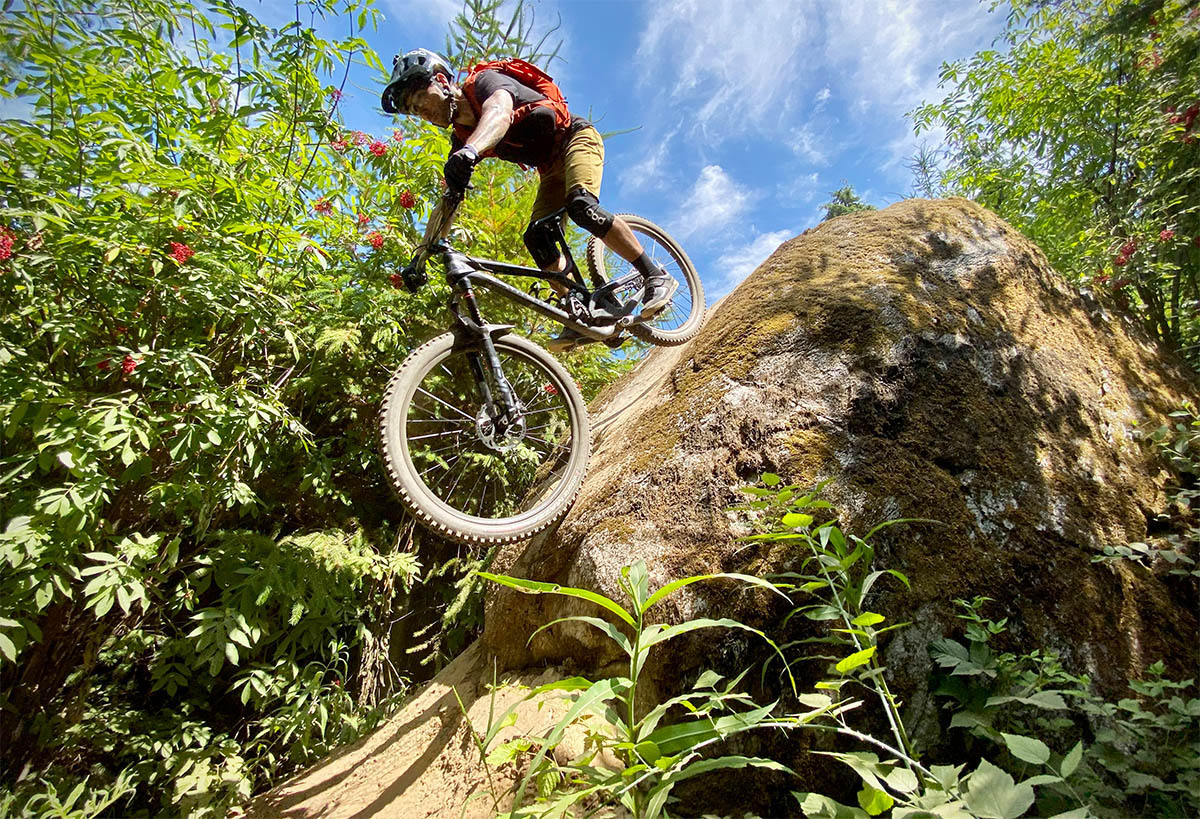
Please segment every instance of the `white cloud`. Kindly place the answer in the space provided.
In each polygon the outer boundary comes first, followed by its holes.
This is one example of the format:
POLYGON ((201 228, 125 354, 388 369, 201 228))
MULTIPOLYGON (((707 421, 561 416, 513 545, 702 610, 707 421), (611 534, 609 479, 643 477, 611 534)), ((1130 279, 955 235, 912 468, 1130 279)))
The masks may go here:
MULTIPOLYGON (((381 5, 388 20, 398 24, 416 17, 423 23, 432 23, 444 30, 463 8, 461 0, 425 0, 419 3, 413 3, 408 0, 382 0, 381 5)), ((442 43, 423 46, 440 50, 442 43)), ((418 47, 417 46, 404 44, 405 49, 418 47)))
POLYGON ((797 128, 786 137, 786 144, 795 155, 812 165, 824 165, 828 163, 831 151, 835 149, 834 145, 821 140, 808 125, 797 128))
POLYGON ((660 190, 669 188, 669 183, 666 177, 667 166, 671 160, 671 151, 678 129, 672 129, 666 136, 658 140, 657 144, 638 161, 622 170, 620 177, 621 191, 626 195, 648 190, 660 190))
POLYGON ((645 83, 658 91, 663 101, 689 108, 695 128, 711 143, 773 122, 791 104, 786 87, 798 69, 799 47, 810 37, 808 17, 787 3, 765 2, 748 8, 744 0, 673 0, 654 6, 639 42, 637 58, 647 64, 645 83))
POLYGON ((796 231, 784 230, 758 234, 749 244, 729 250, 718 258, 716 264, 721 277, 713 292, 707 295, 713 302, 728 293, 758 267, 780 244, 796 235, 796 231))
POLYGON ((703 168, 693 188, 682 200, 686 203, 680 210, 673 221, 678 234, 683 237, 699 236, 704 240, 746 214, 754 198, 751 191, 734 180, 718 165, 708 165, 703 168))
POLYGON ((819 113, 825 109, 827 103, 833 96, 830 88, 827 85, 818 91, 814 99, 814 104, 812 110, 814 114, 819 113))
POLYGON ((640 104, 649 109, 686 117, 691 125, 682 132, 716 157, 723 143, 751 136, 785 145, 806 164, 825 166, 837 162, 847 135, 866 131, 872 145, 889 147, 878 169, 890 176, 898 172, 896 141, 911 136, 911 126, 903 115, 925 100, 937 99, 938 71, 943 60, 964 57, 990 42, 1003 25, 1003 15, 988 12, 988 3, 957 0, 854 0, 817 4, 780 3, 775 0, 667 0, 649 7, 636 58, 645 66, 640 104))

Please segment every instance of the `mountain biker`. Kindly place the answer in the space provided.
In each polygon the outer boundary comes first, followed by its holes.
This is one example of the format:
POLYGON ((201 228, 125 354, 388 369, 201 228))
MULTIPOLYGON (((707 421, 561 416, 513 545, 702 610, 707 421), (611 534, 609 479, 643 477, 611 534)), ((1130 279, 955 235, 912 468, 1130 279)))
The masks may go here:
MULTIPOLYGON (((535 262, 544 271, 564 271, 567 262, 549 233, 538 229, 536 221, 564 207, 573 222, 593 235, 642 274, 644 291, 639 321, 648 320, 665 309, 678 287, 678 282, 651 260, 625 221, 602 208, 598 201, 604 157, 603 140, 587 118, 568 116, 565 126, 549 104, 535 105, 548 97, 500 70, 482 70, 474 75, 471 95, 451 79, 453 72, 447 60, 432 51, 417 49, 395 57, 394 68, 380 101, 385 112, 417 116, 439 127, 453 129, 451 151, 443 170, 448 190, 460 192, 466 188, 475 165, 487 155, 538 169, 540 185, 523 241, 535 262)), ((567 327, 547 345, 557 353, 576 347, 584 337, 567 327)), ((432 226, 440 224, 440 203, 427 225, 425 241, 428 245, 432 226)), ((564 288, 552 283, 561 296, 564 288)))

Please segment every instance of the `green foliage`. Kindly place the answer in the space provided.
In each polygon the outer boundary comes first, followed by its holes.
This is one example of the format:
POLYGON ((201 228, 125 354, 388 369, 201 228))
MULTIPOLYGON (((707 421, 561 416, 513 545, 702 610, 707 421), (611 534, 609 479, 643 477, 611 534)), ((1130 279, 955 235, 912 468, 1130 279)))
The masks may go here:
POLYGON ((861 200, 848 183, 841 188, 831 193, 831 200, 821 206, 825 209, 825 214, 820 221, 826 221, 848 213, 875 210, 875 207, 861 200))
POLYGON ((1113 546, 1105 544, 1100 555, 1093 556, 1093 562, 1112 563, 1127 559, 1151 570, 1164 565, 1168 574, 1196 579, 1200 577, 1195 557, 1200 549, 1200 527, 1197 523, 1198 502, 1200 491, 1197 479, 1200 474, 1200 417, 1193 406, 1186 403, 1181 409, 1171 413, 1173 424, 1161 426, 1151 437, 1176 472, 1180 482, 1169 497, 1172 507, 1169 512, 1159 515, 1159 520, 1168 528, 1176 530, 1154 543, 1135 542, 1113 546))
POLYGON ((465 70, 478 63, 488 60, 519 58, 546 68, 557 58, 562 44, 561 40, 551 47, 548 41, 560 27, 561 21, 541 35, 535 44, 532 40, 536 19, 535 10, 520 0, 513 6, 506 22, 500 15, 505 11, 506 0, 464 0, 463 9, 450 24, 450 30, 446 39, 445 53, 451 64, 465 70))
MULTIPOLYGON (((387 374, 414 342, 435 329, 433 291, 417 299, 397 293, 385 275, 417 238, 416 216, 436 194, 444 137, 422 132, 377 139, 343 129, 328 76, 354 58, 383 69, 360 36, 327 42, 297 21, 273 31, 230 2, 217 3, 207 17, 185 3, 91 4, 65 0, 25 6, 7 18, 1 54, 11 81, 0 92, 29 106, 25 115, 0 123, 0 220, 13 245, 0 264, 0 412, 5 418, 0 484, 5 499, 0 551, 0 669, 6 799, 15 811, 95 812, 104 800, 118 800, 122 811, 211 814, 367 729, 403 685, 370 648, 386 636, 371 613, 411 584, 420 569, 413 554, 393 548, 396 514, 375 455, 374 418, 387 374), (87 800, 66 804, 87 776, 87 800)), ((297 8, 297 15, 344 15, 362 27, 376 18, 370 5, 329 1, 297 8)))
POLYGON ((942 66, 943 101, 919 107, 912 115, 918 132, 943 128, 946 134, 940 174, 927 148, 914 162, 918 188, 975 197, 1035 240, 1060 272, 1077 282, 1111 294, 1118 307, 1134 309, 1153 333, 1195 359, 1200 341, 1200 196, 1200 100, 1195 89, 1200 88, 1200 18, 1188 0, 1085 0, 1068 4, 1012 0, 1002 48, 982 51, 968 60, 942 66))
MULTIPOLYGON (((907 577, 895 570, 874 568, 873 536, 888 526, 919 521, 891 520, 874 528, 862 537, 843 533, 832 518, 831 504, 815 498, 819 490, 805 493, 797 485, 785 485, 777 474, 762 475, 763 487, 747 487, 742 490, 756 499, 739 507, 755 516, 755 525, 762 530, 746 539, 801 547, 800 571, 773 577, 785 591, 813 598, 792 610, 787 619, 800 616, 816 624, 829 624, 824 633, 784 645, 783 649, 806 647, 795 660, 826 662, 825 679, 816 683, 817 693, 800 697, 801 704, 816 705, 820 696, 825 707, 804 723, 810 728, 829 731, 887 753, 883 759, 874 751, 818 752, 848 766, 863 784, 857 795, 858 807, 843 805, 827 795, 810 792, 794 792, 804 815, 824 819, 849 819, 880 815, 890 811, 892 817, 985 817, 989 819, 1017 819, 1035 802, 1034 787, 1047 781, 1037 776, 1020 781, 985 758, 967 774, 966 765, 925 767, 910 741, 898 701, 889 688, 878 651, 880 636, 909 624, 882 625, 887 617, 867 607, 867 599, 878 581, 891 577, 908 587, 907 577), (861 702, 847 697, 848 689, 860 689, 878 701, 891 735, 886 741, 851 724, 861 702), (829 646, 832 653, 814 653, 808 646, 829 646)), ((1014 736, 1012 740, 1022 758, 1039 756, 1038 740, 1014 736)))
POLYGON ((931 644, 931 656, 947 672, 936 692, 953 699, 957 706, 950 725, 967 731, 971 737, 998 748, 1008 770, 1040 765, 1047 771, 1029 780, 1045 787, 1038 797, 1039 811, 1051 814, 1082 803, 1090 816, 1117 817, 1132 815, 1195 816, 1200 809, 1200 733, 1200 704, 1194 680, 1172 681, 1165 679, 1161 661, 1147 667, 1145 679, 1129 683, 1134 696, 1109 703, 1092 692, 1089 678, 1066 673, 1054 653, 1038 651, 1022 655, 995 651, 989 641, 1007 631, 1005 620, 993 621, 981 615, 988 597, 959 602, 966 625, 966 645, 946 637, 931 644))
MULTIPOLYGON (((480 572, 483 578, 527 593, 564 595, 593 604, 607 611, 608 619, 581 615, 561 618, 541 626, 532 636, 561 622, 580 622, 600 631, 629 657, 629 675, 594 682, 581 677, 551 683, 529 692, 530 699, 560 691, 571 697, 572 705, 545 738, 521 737, 492 749, 497 733, 509 723, 511 710, 492 722, 487 735, 476 740, 488 765, 500 765, 534 750, 508 816, 561 816, 588 800, 621 805, 635 817, 665 817, 673 788, 681 781, 716 770, 751 766, 787 772, 785 767, 770 760, 736 755, 713 757, 702 753, 709 747, 739 733, 765 727, 794 727, 796 721, 771 718, 776 703, 758 707, 747 694, 737 691, 742 676, 730 681, 711 671, 703 672, 689 691, 653 706, 639 719, 636 708, 639 678, 652 649, 680 636, 709 628, 733 628, 753 633, 779 651, 762 632, 729 618, 700 618, 670 626, 646 623, 648 610, 680 589, 703 580, 731 579, 782 594, 777 587, 763 579, 739 574, 717 574, 686 577, 651 592, 644 561, 623 568, 619 584, 628 599, 628 606, 589 590, 480 572), (591 753, 560 767, 549 754, 572 724, 583 725, 591 753), (620 761, 615 770, 603 764, 606 751, 620 761), (531 806, 523 806, 531 784, 537 797, 531 806), (663 725, 669 714, 682 714, 682 719, 663 725)), ((827 703, 804 716, 810 717, 829 708, 827 703)))
MULTIPOLYGON (((439 188, 446 136, 413 122, 378 137, 345 128, 339 104, 351 60, 386 70, 359 33, 379 17, 369 0, 313 0, 296 5, 294 20, 273 30, 228 0, 202 10, 182 0, 131 3, 48 0, 5 10, 0 96, 19 114, 0 123, 0 416, 4 417, 0 470, 0 708, 0 799, 12 813, 91 815, 101 811, 217 815, 264 785, 367 731, 406 687, 389 653, 392 623, 422 569, 378 460, 375 423, 385 381, 410 349, 443 327, 444 284, 414 296, 397 290, 389 275, 410 256, 439 188), (311 23, 336 16, 347 23, 344 39, 324 40, 311 23)), ((518 259, 525 172, 496 170, 459 226, 500 258, 518 259)), ((592 349, 568 362, 591 394, 624 366, 592 349)), ((460 643, 475 624, 477 593, 452 590, 446 615, 460 643)), ((518 316, 499 307, 493 321, 518 316)))

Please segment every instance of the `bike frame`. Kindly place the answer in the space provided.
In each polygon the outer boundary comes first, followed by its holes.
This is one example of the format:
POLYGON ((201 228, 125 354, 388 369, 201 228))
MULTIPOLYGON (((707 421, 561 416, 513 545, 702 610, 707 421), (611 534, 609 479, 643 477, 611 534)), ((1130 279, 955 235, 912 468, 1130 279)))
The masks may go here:
POLYGON ((444 261, 446 278, 452 289, 449 307, 455 318, 454 332, 456 347, 467 350, 471 368, 487 405, 495 406, 483 367, 485 361, 500 392, 504 412, 492 419, 500 424, 519 422, 520 409, 500 365, 492 339, 511 331, 512 325, 489 325, 482 316, 474 291, 477 285, 525 306, 595 342, 615 340, 632 320, 632 315, 614 316, 613 324, 597 325, 581 322, 573 315, 555 305, 531 295, 501 280, 495 276, 517 276, 539 279, 561 285, 567 289, 568 297, 578 299, 581 304, 594 306, 598 296, 608 296, 641 280, 640 274, 634 271, 593 291, 587 287, 562 232, 560 219, 565 212, 565 207, 535 223, 551 227, 559 250, 568 262, 564 271, 556 272, 469 256, 452 248, 445 239, 460 200, 447 195, 443 200, 447 207, 442 213, 442 224, 434 234, 440 237, 430 249, 430 255, 440 255, 444 261), (483 361, 471 352, 482 352, 483 361), (466 316, 459 307, 466 305, 466 316))

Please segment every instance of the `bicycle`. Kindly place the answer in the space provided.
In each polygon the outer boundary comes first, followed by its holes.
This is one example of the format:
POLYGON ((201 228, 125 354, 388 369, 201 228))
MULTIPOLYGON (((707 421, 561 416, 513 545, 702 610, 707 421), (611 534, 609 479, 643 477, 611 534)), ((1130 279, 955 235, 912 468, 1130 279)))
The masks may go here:
POLYGON ((669 306, 643 323, 635 315, 642 293, 640 273, 632 269, 605 281, 607 271, 631 267, 592 236, 587 243, 586 260, 593 287, 588 287, 562 232, 563 209, 544 218, 568 264, 560 273, 469 256, 453 248, 447 236, 463 194, 445 194, 433 245, 419 250, 402 274, 405 287, 415 293, 428 283, 425 262, 440 256, 450 289, 451 329, 414 349, 395 372, 387 388, 379 421, 384 466, 401 501, 420 523, 436 533, 469 544, 501 544, 527 539, 560 519, 579 492, 588 464, 591 441, 585 403, 574 380, 550 352, 511 331, 513 326, 486 323, 473 290, 477 285, 525 306, 581 335, 588 342, 620 346, 626 333, 651 344, 667 346, 685 343, 700 331, 705 305, 701 283, 686 253, 663 229, 638 216, 622 214, 656 263, 664 266, 681 284, 669 306), (526 277, 558 283, 566 292, 557 302, 541 299, 499 279, 497 275, 526 277))

